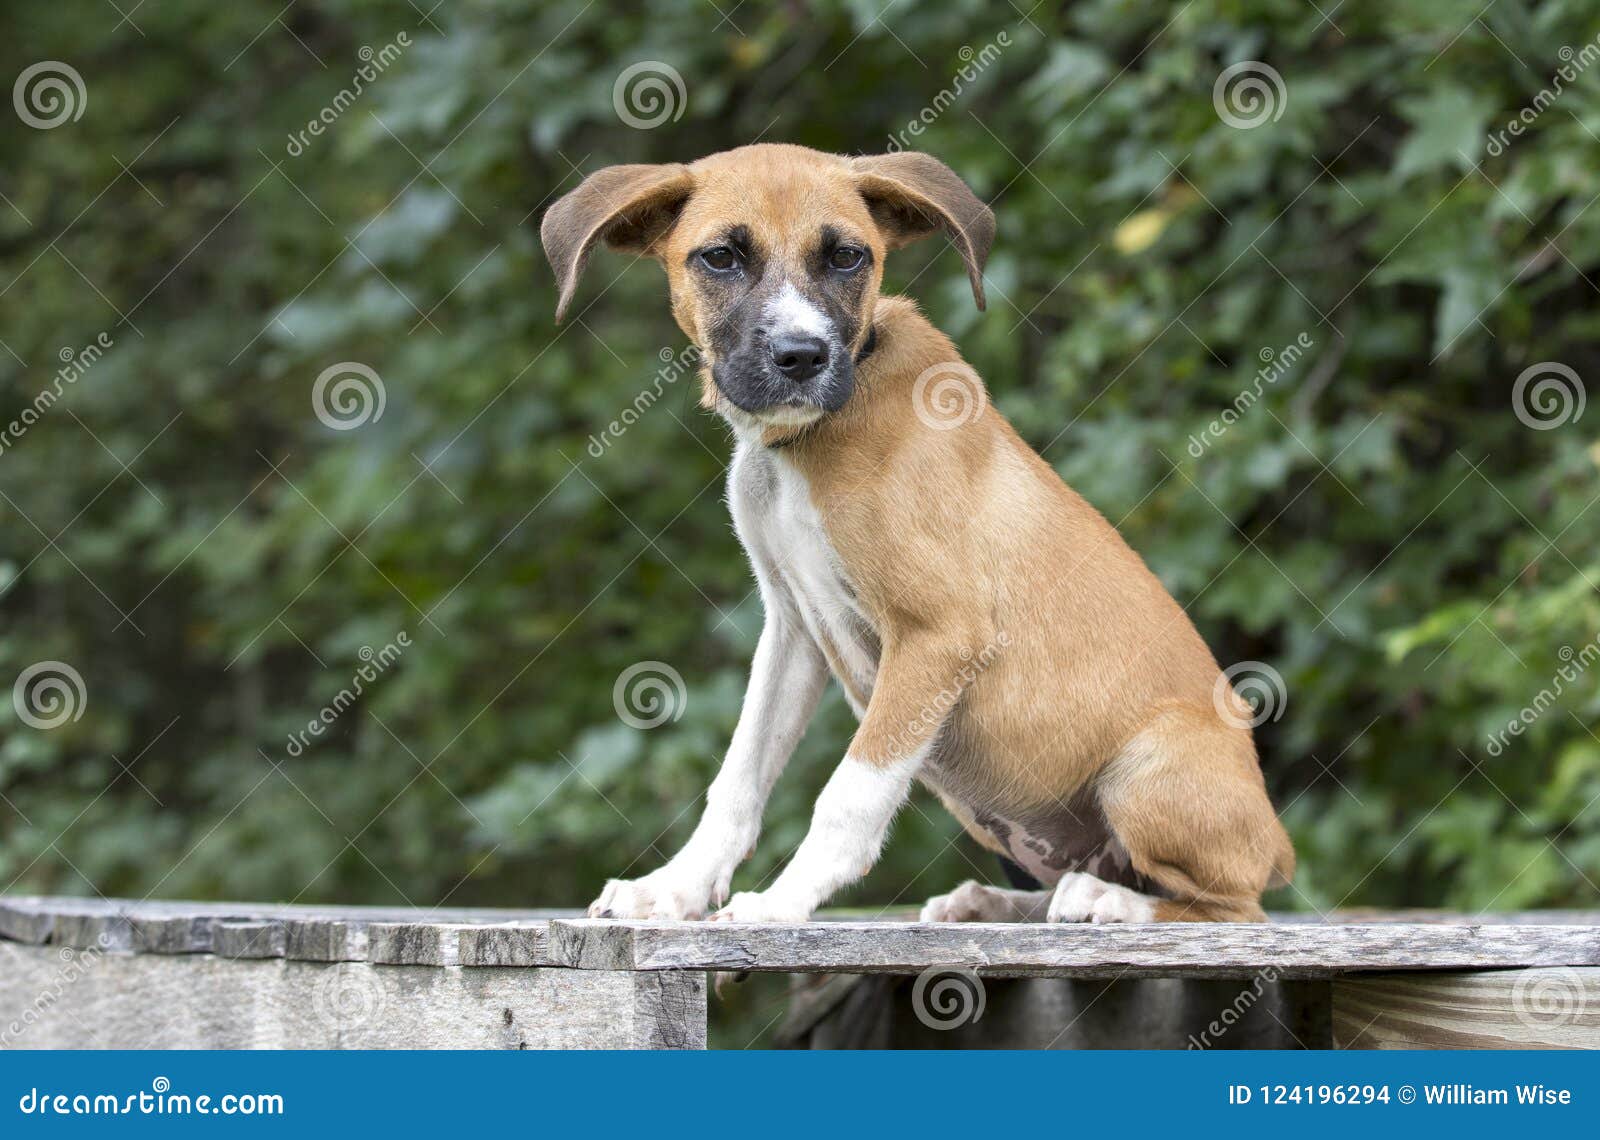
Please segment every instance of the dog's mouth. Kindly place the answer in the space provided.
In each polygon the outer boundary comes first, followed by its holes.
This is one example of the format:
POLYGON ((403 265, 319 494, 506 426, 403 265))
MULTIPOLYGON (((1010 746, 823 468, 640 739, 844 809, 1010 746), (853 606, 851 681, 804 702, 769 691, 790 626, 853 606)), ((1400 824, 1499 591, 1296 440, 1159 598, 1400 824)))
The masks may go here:
POLYGON ((773 407, 759 413, 745 413, 764 426, 777 427, 804 427, 814 423, 825 414, 825 409, 815 404, 790 404, 773 407))
POLYGON ((735 397, 722 385, 717 384, 718 405, 717 410, 737 426, 751 428, 804 428, 816 422, 827 414, 826 409, 813 400, 795 399, 782 403, 751 407, 735 397))
POLYGON ((712 379, 719 394, 730 406, 763 425, 791 427, 807 425, 843 406, 854 387, 853 368, 836 366, 801 383, 796 383, 759 364, 752 364, 733 358, 714 362, 712 369, 712 379))

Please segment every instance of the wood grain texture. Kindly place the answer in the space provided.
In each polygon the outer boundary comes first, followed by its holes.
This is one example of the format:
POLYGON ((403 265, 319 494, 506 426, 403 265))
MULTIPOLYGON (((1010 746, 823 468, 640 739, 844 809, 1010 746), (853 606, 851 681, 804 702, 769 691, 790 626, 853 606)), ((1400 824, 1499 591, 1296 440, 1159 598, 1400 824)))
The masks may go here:
POLYGON ((221 957, 240 959, 267 959, 284 957, 287 938, 284 922, 271 919, 225 919, 214 922, 212 929, 213 952, 221 957))
POLYGON ((1089 978, 1119 978, 1127 976, 1248 977, 1269 968, 1285 978, 1318 978, 1365 971, 1468 969, 1540 966, 1600 966, 1600 930, 1589 926, 1501 924, 1166 924, 1144 925, 946 924, 834 922, 787 926, 686 922, 678 923, 575 919, 552 921, 549 934, 551 960, 579 969, 636 970, 735 970, 860 973, 915 973, 932 965, 965 965, 990 976, 1048 975, 1089 978))
POLYGON ((458 943, 457 953, 459 964, 467 966, 528 966, 551 963, 548 953, 548 922, 525 922, 460 927, 457 937, 458 943))
POLYGON ((222 957, 247 959, 274 958, 318 962, 354 961, 396 965, 544 966, 552 964, 545 953, 547 924, 553 916, 574 917, 581 912, 566 910, 517 911, 475 908, 427 909, 153 901, 77 898, 0 897, 0 939, 29 944, 153 954, 213 953, 222 957), (472 950, 462 959, 460 949, 465 937, 472 950))
POLYGON ((0 1048, 388 1048, 541 1049, 546 1048, 699 1049, 705 1046, 705 983, 701 974, 647 974, 538 968, 479 968, 297 962, 284 959, 114 953, 6 942, 0 944, 0 1048))
POLYGON ((1333 1032, 1335 1047, 1369 1049, 1600 1049, 1600 969, 1589 967, 1543 967, 1531 969, 1447 974, 1381 975, 1340 979, 1332 983, 1333 1032))

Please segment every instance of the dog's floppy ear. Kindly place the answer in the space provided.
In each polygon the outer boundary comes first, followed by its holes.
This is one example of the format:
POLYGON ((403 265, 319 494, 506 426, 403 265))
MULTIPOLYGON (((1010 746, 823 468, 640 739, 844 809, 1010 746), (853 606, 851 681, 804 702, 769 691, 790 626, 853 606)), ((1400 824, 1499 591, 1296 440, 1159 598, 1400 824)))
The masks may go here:
POLYGON ((638 253, 648 252, 653 242, 671 225, 693 188, 693 177, 683 164, 611 166, 597 171, 547 209, 541 225, 541 240, 560 287, 555 321, 561 322, 572 300, 579 277, 595 244, 603 240, 613 250, 638 253))
POLYGON ((851 162, 861 192, 893 249, 919 239, 943 227, 963 257, 978 309, 987 307, 981 275, 996 231, 992 212, 948 166, 931 156, 916 152, 900 152, 855 158, 851 162))

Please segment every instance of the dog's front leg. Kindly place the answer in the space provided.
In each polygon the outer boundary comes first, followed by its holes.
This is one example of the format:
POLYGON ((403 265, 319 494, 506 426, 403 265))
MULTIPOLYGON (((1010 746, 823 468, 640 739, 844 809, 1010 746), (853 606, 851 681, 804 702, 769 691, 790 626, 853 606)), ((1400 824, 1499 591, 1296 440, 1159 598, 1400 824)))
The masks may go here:
POLYGON ((751 852, 759 833, 762 813, 771 789, 790 757, 816 707, 827 678, 826 661, 799 622, 779 599, 766 597, 767 618, 755 652, 744 704, 723 764, 708 790, 705 810, 689 841, 665 866, 637 880, 611 880, 589 911, 591 917, 686 919, 703 917, 709 904, 725 901, 735 868, 751 852))
POLYGON ((788 865, 766 891, 736 893, 715 919, 740 922, 803 922, 836 891, 864 876, 876 861, 893 818, 908 796, 911 783, 932 749, 943 721, 961 691, 961 658, 945 648, 950 641, 929 635, 892 644, 885 652, 867 711, 845 757, 817 799, 810 829, 788 865))

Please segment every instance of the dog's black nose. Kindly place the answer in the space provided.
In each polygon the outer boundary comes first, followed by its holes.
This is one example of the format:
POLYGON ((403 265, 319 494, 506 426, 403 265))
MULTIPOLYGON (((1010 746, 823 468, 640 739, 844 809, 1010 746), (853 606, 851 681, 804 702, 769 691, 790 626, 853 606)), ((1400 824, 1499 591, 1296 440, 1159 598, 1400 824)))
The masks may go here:
POLYGON ((828 362, 828 347, 821 338, 798 336, 776 338, 771 345, 772 359, 776 368, 789 379, 799 382, 813 378, 825 368, 828 362))

